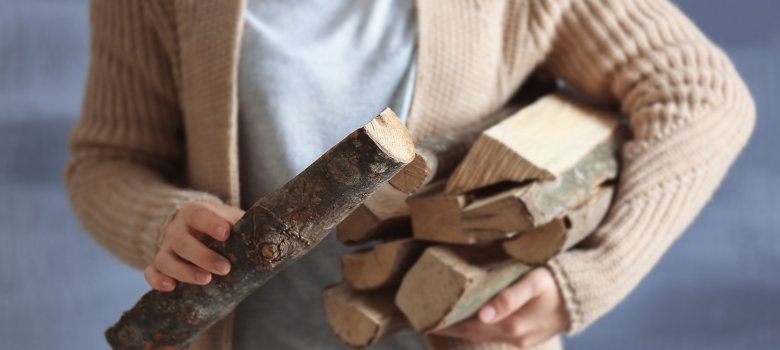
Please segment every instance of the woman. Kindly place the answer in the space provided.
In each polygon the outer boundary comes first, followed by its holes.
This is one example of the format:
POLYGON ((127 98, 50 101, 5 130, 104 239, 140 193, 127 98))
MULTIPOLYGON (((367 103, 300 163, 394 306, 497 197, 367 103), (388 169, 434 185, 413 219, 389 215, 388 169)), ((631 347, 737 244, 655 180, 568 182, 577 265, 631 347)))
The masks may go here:
MULTIPOLYGON (((431 346, 444 349, 561 348, 557 333, 578 333, 606 313, 631 291, 702 208, 749 137, 756 116, 750 95, 728 58, 668 1, 577 0, 375 1, 317 1, 300 4, 267 0, 227 1, 92 0, 92 57, 82 117, 71 137, 72 156, 67 168, 67 183, 73 207, 88 231, 114 254, 133 266, 144 268, 149 285, 164 292, 174 289, 176 283, 207 284, 213 275, 229 273, 229 262, 202 246, 203 237, 223 240, 248 203, 291 177, 344 134, 360 126, 387 104, 399 111, 416 139, 451 132, 489 115, 509 100, 533 70, 542 68, 593 98, 617 102, 635 137, 623 148, 623 170, 612 211, 591 239, 513 284, 481 309, 477 317, 431 336, 431 346)), ((216 349, 337 347, 320 313, 320 288, 337 280, 336 244, 330 239, 240 305, 236 313, 205 333, 193 348, 216 349)), ((387 348, 420 347, 414 338, 397 337, 384 343, 387 348)))

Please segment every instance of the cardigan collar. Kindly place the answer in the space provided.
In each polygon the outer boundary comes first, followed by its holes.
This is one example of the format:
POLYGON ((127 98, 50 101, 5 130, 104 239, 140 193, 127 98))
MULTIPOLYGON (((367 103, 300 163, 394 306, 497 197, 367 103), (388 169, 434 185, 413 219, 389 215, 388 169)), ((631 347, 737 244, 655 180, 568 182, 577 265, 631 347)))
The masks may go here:
MULTIPOLYGON (((237 89, 238 63, 243 22, 243 13, 247 0, 175 0, 176 24, 179 48, 181 103, 184 115, 188 154, 210 154, 210 157, 188 157, 189 181, 191 186, 217 195, 227 202, 235 205, 239 202, 237 140, 237 89)), ((407 125, 412 134, 418 139, 426 136, 437 129, 434 116, 447 111, 440 106, 420 106, 419 101, 430 101, 434 83, 449 86, 436 72, 454 62, 463 49, 463 45, 448 45, 452 40, 445 41, 430 37, 435 35, 433 25, 426 25, 434 19, 429 18, 446 6, 441 6, 446 0, 416 1, 418 29, 416 57, 417 71, 410 112, 407 125), (437 78, 432 80, 431 74, 436 74, 437 78)))

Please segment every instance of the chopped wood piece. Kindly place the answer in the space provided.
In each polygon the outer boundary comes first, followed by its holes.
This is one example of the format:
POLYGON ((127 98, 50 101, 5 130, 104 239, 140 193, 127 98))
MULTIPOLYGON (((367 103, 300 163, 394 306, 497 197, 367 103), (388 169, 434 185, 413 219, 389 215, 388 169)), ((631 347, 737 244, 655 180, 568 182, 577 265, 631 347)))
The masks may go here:
POLYGON ((464 208, 461 215, 461 229, 464 235, 477 240, 488 241, 504 239, 513 237, 519 232, 531 228, 535 225, 522 200, 525 193, 531 187, 530 184, 518 188, 514 188, 483 198, 475 200, 464 208))
POLYGON ((525 273, 530 267, 514 260, 504 254, 500 247, 495 245, 486 247, 433 246, 428 248, 405 276, 401 283, 395 301, 414 329, 420 332, 427 332, 445 327, 472 316, 482 305, 525 273))
POLYGON ((536 226, 546 223, 566 211, 574 208, 586 202, 593 194, 600 184, 617 177, 619 168, 618 155, 623 138, 623 134, 618 134, 615 138, 594 148, 572 169, 562 174, 558 180, 535 182, 531 184, 529 189, 522 194, 521 199, 536 226))
POLYGON ((337 226, 337 239, 341 242, 347 244, 359 244, 375 239, 383 239, 398 238, 410 235, 410 223, 408 207, 405 202, 408 195, 385 183, 380 189, 370 196, 337 226))
POLYGON ((414 148, 410 134, 393 112, 387 109, 365 126, 349 135, 285 185, 257 201, 233 227, 229 238, 224 242, 210 241, 208 247, 231 261, 232 272, 224 276, 215 275, 208 285, 179 284, 173 292, 150 291, 143 296, 132 309, 124 313, 118 323, 106 331, 107 340, 113 349, 186 349, 199 334, 230 313, 237 304, 250 295, 278 272, 305 254, 317 244, 358 205, 414 158, 414 148))
POLYGON ((464 208, 461 222, 463 234, 481 240, 509 238, 519 232, 544 225, 565 212, 583 204, 602 183, 617 176, 618 168, 618 151, 623 135, 619 133, 607 142, 596 146, 572 168, 562 174, 555 180, 534 182, 476 200, 464 208))
POLYGON ((361 348, 374 344, 383 337, 396 332, 408 326, 407 322, 396 306, 393 299, 395 290, 391 289, 372 291, 355 291, 343 283, 328 287, 323 292, 323 301, 326 317, 333 331, 343 342, 352 347, 361 348))
POLYGON ((347 254, 342 256, 342 274, 345 281, 353 288, 357 290, 366 290, 377 289, 398 284, 403 276, 421 254, 425 247, 425 243, 408 238, 378 244, 368 249, 347 254))
POLYGON ((596 229, 608 211, 611 203, 613 192, 613 187, 603 187, 596 192, 588 202, 565 215, 555 219, 544 225, 521 233, 517 237, 501 243, 506 253, 522 263, 533 265, 540 265, 545 263, 561 252, 567 250, 580 242, 596 229))
POLYGON ((412 194, 418 192, 422 187, 430 182, 436 174, 438 162, 435 155, 429 150, 421 147, 417 147, 417 152, 414 160, 400 171, 400 172, 390 179, 389 184, 401 192, 408 194, 412 194))
POLYGON ((463 234, 461 230, 461 212, 469 200, 466 195, 451 195, 443 193, 444 181, 432 185, 417 195, 410 197, 407 201, 411 215, 412 229, 414 238, 426 241, 462 244, 472 244, 477 243, 477 239, 463 234))
POLYGON ((558 93, 544 97, 482 133, 464 159, 450 176, 445 192, 453 194, 461 193, 502 182, 510 181, 519 183, 529 180, 554 180, 576 164, 580 159, 597 145, 608 139, 619 125, 619 116, 614 112, 586 106, 558 93))

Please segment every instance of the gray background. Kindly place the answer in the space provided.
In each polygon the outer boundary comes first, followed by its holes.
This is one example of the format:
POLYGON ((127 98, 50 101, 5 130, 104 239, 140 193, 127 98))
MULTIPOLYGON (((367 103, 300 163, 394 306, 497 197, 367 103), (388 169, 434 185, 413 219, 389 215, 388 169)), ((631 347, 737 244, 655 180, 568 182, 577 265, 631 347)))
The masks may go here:
MULTIPOLYGON (((93 242, 73 218, 64 194, 62 172, 67 156, 66 137, 78 114, 87 62, 88 32, 86 0, 0 0, 0 209, 0 349, 106 349, 101 332, 146 289, 142 274, 121 264, 93 242)), ((581 335, 567 340, 569 349, 775 349, 780 347, 780 219, 780 190, 776 182, 780 176, 780 122, 777 117, 780 75, 780 27, 775 20, 780 11, 780 2, 772 0, 677 1, 705 32, 728 52, 750 86, 758 106, 759 118, 752 140, 707 208, 637 289, 626 301, 581 335)))

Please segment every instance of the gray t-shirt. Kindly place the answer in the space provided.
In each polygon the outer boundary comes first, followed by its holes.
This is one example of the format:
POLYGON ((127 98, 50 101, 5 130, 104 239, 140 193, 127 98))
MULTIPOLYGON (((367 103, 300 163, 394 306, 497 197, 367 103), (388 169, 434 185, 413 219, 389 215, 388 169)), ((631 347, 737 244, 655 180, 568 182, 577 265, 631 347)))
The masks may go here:
MULTIPOLYGON (((274 0, 249 0, 245 14, 239 66, 239 161, 242 207, 247 208, 254 200, 287 182, 348 133, 364 125, 385 107, 390 106, 405 120, 411 100, 414 76, 414 55, 417 25, 413 0, 318 0, 296 1, 274 0)), ((333 349, 346 348, 333 334, 325 319, 322 309, 321 291, 325 286, 340 281, 340 255, 348 251, 330 235, 306 256, 276 276, 266 285, 237 307, 234 328, 234 349, 333 349)), ((376 349, 422 348, 421 342, 416 335, 406 332, 385 340, 376 349)))

